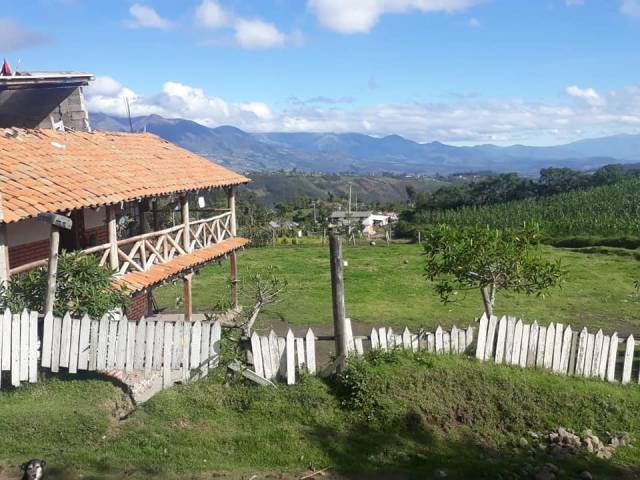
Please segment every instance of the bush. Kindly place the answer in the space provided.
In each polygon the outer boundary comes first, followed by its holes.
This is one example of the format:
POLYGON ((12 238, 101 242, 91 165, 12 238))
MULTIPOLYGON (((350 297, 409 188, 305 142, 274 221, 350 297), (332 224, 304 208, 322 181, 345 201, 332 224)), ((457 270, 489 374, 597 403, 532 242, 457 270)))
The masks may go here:
POLYGON ((634 249, 640 248, 640 238, 631 236, 608 237, 592 236, 576 236, 574 237, 553 238, 545 239, 545 243, 549 244, 556 247, 573 248, 580 248, 600 246, 634 249))
MULTIPOLYGON (((54 306, 54 312, 55 316, 61 316, 68 312, 75 316, 87 315, 92 318, 99 318, 110 311, 119 308, 125 308, 129 300, 128 292, 124 286, 119 287, 113 284, 112 272, 109 268, 101 266, 97 257, 89 255, 84 255, 80 252, 62 252, 59 257, 57 280, 56 300, 54 306)), ((0 309, 8 308, 15 312, 24 309, 42 311, 46 297, 47 281, 47 268, 43 267, 26 273, 13 276, 9 283, 8 288, 3 287, 0 291, 0 309)))

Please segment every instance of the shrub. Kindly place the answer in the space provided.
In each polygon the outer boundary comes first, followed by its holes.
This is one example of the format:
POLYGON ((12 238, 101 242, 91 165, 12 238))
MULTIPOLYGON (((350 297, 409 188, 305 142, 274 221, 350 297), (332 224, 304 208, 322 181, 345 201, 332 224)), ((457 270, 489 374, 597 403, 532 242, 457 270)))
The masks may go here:
MULTIPOLYGON (((92 318, 99 318, 110 311, 119 308, 125 308, 129 300, 128 293, 124 286, 116 286, 112 281, 113 272, 109 268, 100 266, 97 256, 84 255, 80 252, 62 252, 59 257, 57 279, 56 300, 54 306, 54 314, 61 317, 66 311, 75 316, 87 315, 92 318)), ((8 308, 15 312, 24 309, 42 311, 45 302, 47 283, 47 268, 43 267, 32 271, 12 277, 7 288, 3 287, 0 291, 0 309, 8 308)))

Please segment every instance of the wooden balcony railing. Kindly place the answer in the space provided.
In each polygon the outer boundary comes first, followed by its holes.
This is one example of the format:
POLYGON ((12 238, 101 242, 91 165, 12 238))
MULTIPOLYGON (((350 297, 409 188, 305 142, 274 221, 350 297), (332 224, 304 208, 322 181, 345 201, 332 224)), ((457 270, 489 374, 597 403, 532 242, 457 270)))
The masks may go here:
MULTIPOLYGON (((177 256, 187 254, 195 250, 207 247, 233 237, 232 230, 232 212, 228 211, 219 215, 204 219, 188 222, 190 244, 186 249, 184 239, 185 225, 181 224, 162 230, 143 234, 117 241, 116 249, 109 243, 102 244, 83 250, 84 254, 97 255, 100 259, 100 266, 116 266, 118 276, 134 271, 146 272, 155 265, 166 263, 177 256), (114 253, 118 256, 115 260, 111 258, 114 253)), ((11 269, 12 274, 20 273, 46 264, 47 260, 43 260, 11 269)))
POLYGON ((101 254, 100 265, 117 265, 118 275, 123 275, 131 271, 147 271, 156 264, 163 264, 177 256, 187 254, 195 250, 213 245, 233 236, 231 232, 231 225, 232 215, 230 211, 219 215, 205 219, 193 221, 188 224, 190 233, 190 243, 188 248, 184 247, 183 237, 185 233, 185 225, 179 225, 163 230, 144 234, 117 241, 117 250, 118 261, 112 263, 111 257, 113 250, 110 244, 103 244, 83 251, 87 254, 101 254))

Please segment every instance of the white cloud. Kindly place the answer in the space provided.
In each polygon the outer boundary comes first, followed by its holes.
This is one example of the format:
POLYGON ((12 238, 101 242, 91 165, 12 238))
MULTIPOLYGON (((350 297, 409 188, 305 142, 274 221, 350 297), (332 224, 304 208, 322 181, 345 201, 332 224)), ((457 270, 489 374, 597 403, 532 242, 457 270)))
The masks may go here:
POLYGON ((172 24, 169 20, 162 18, 152 7, 143 4, 135 3, 129 8, 129 12, 132 18, 124 22, 127 27, 134 28, 149 28, 166 29, 171 28, 172 24))
POLYGON ((473 17, 471 18, 470 18, 468 23, 470 27, 475 28, 477 28, 481 26, 481 23, 477 18, 473 17))
POLYGON ((196 10, 196 20, 197 24, 203 27, 215 29, 224 27, 229 25, 231 18, 230 14, 224 10, 216 0, 203 0, 196 10))
POLYGON ((425 13, 438 12, 444 12, 451 13, 463 10, 481 3, 482 0, 352 0, 348 1, 340 0, 308 0, 308 6, 316 15, 323 26, 335 31, 348 34, 369 32, 377 23, 382 15, 389 14, 398 14, 416 11, 425 13))
POLYGON ((603 135, 633 131, 640 132, 640 85, 607 92, 573 86, 567 88, 565 100, 555 102, 533 102, 516 99, 496 99, 482 100, 478 98, 427 103, 381 103, 355 107, 334 102, 302 101, 293 97, 283 109, 275 110, 265 102, 255 99, 244 102, 232 102, 219 97, 208 95, 203 89, 176 82, 166 82, 159 94, 142 97, 109 77, 99 77, 86 93, 89 110, 124 116, 126 112, 123 96, 129 98, 132 116, 153 114, 190 119, 209 126, 232 125, 251 131, 361 132, 376 135, 399 134, 417 141, 437 140, 458 143, 559 143, 580 137, 603 135))
POLYGON ((640 0, 622 0, 620 9, 623 14, 626 15, 638 18, 640 18, 640 0))
POLYGON ((217 0, 203 0, 196 10, 195 19, 198 26, 214 30, 227 29, 233 30, 233 41, 225 37, 210 38, 198 43, 202 46, 237 46, 248 49, 263 49, 283 47, 287 43, 294 45, 300 45, 304 41, 301 33, 296 31, 289 35, 282 33, 274 24, 258 19, 249 19, 238 16, 223 8, 217 0))
POLYGON ((235 37, 239 45, 244 48, 267 48, 282 47, 285 42, 285 35, 280 32, 274 25, 260 20, 252 20, 238 19, 235 24, 235 37))
POLYGON ((32 30, 20 24, 13 19, 5 17, 0 19, 0 51, 8 52, 24 48, 32 47, 48 43, 50 39, 45 35, 32 30))
POLYGON ((592 106, 601 106, 606 103, 606 99, 600 94, 592 88, 581 88, 575 85, 567 87, 566 92, 569 96, 579 99, 584 100, 588 104, 592 106))

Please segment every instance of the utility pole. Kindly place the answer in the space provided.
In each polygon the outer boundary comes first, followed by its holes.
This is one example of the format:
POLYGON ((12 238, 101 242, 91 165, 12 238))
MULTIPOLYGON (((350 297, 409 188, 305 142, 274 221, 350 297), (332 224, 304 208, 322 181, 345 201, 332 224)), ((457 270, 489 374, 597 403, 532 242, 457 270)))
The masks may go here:
POLYGON ((344 371, 347 352, 347 345, 345 321, 344 278, 343 271, 344 265, 344 261, 342 257, 342 246, 340 236, 334 232, 330 232, 330 252, 331 274, 334 332, 336 352, 336 368, 338 373, 344 371))
POLYGON ((352 228, 351 221, 352 217, 351 213, 352 213, 351 205, 352 199, 352 185, 350 181, 349 183, 349 187, 348 206, 347 219, 348 231, 348 235, 350 238, 351 234, 351 226, 352 228))

